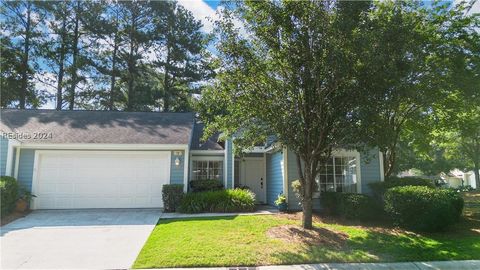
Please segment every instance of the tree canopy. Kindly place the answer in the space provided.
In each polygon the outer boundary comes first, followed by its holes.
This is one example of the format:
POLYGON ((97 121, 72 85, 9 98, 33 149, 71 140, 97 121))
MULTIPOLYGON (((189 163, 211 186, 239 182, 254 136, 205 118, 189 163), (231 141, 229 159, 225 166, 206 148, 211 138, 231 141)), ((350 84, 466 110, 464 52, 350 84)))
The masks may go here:
MULTIPOLYGON (((384 153, 387 176, 394 172, 399 147, 408 145, 403 136, 412 123, 424 122, 435 115, 433 106, 453 94, 455 90, 446 84, 452 79, 438 79, 450 72, 445 48, 461 39, 460 32, 473 27, 471 17, 464 15, 465 6, 453 6, 442 2, 429 5, 413 2, 366 2, 274 1, 270 2, 244 1, 224 10, 221 20, 217 22, 217 48, 219 55, 217 83, 205 92, 198 110, 206 123, 208 131, 220 130, 230 136, 234 135, 237 148, 244 149, 264 142, 268 136, 275 136, 278 141, 296 153, 300 186, 300 197, 303 210, 303 227, 311 228, 312 191, 320 168, 330 156, 333 149, 377 147, 384 153)), ((457 52, 462 52, 463 45, 459 43, 457 52)), ((428 129, 419 132, 429 133, 428 129)))

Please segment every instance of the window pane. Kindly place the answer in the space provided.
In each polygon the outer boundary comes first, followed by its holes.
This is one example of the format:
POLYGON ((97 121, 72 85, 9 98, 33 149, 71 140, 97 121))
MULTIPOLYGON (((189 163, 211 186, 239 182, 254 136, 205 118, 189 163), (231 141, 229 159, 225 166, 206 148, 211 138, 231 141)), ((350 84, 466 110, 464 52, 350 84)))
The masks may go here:
POLYGON ((356 167, 356 157, 332 157, 327 163, 327 165, 322 167, 319 172, 318 181, 319 190, 325 192, 325 191, 348 192, 356 192, 357 188, 356 167))

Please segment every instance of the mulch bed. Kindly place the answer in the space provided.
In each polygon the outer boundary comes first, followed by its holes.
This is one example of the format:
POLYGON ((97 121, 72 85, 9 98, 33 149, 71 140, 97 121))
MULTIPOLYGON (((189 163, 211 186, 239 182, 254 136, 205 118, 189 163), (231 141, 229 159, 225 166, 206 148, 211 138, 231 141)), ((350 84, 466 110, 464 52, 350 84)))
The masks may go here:
POLYGON ((22 218, 28 215, 28 214, 32 211, 28 210, 24 212, 19 212, 15 211, 8 215, 4 217, 1 217, 0 224, 0 226, 3 226, 11 222, 12 222, 17 219, 22 218))
POLYGON ((343 246, 348 238, 348 235, 344 233, 333 231, 328 229, 315 227, 310 230, 308 230, 296 225, 285 225, 281 226, 272 228, 267 231, 267 236, 272 237, 270 238, 280 239, 286 242, 292 242, 301 243, 314 246, 318 246, 321 245, 331 247, 339 248, 343 246))

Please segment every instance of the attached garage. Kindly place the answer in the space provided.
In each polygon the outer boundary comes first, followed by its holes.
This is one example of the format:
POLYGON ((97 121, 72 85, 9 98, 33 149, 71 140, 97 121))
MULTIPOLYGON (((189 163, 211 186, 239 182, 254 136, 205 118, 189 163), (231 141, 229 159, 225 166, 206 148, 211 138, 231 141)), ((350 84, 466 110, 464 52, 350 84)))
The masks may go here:
POLYGON ((65 209, 88 208, 152 208, 163 207, 161 192, 163 185, 170 183, 170 151, 59 151, 37 151, 32 190, 36 197, 33 205, 34 209, 65 209))
POLYGON ((4 173, 17 179, 20 184, 34 195, 31 205, 32 209, 78 209, 101 208, 163 208, 162 189, 164 184, 183 184, 186 192, 188 175, 189 152, 195 118, 193 113, 130 112, 110 111, 68 111, 0 109, 1 118, 0 127, 4 140, 0 145, 0 152, 6 152, 5 164, 0 164, 0 174, 4 173))

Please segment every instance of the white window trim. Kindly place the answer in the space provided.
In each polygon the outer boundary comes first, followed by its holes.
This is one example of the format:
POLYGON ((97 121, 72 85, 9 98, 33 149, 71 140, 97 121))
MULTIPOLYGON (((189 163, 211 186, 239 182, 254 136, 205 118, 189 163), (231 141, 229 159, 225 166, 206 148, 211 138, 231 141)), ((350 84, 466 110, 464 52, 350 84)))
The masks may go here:
MULTIPOLYGON (((225 169, 225 158, 220 156, 192 156, 190 160, 190 178, 194 178, 193 177, 193 161, 222 161, 224 165, 224 169, 225 169)), ((223 174, 224 181, 226 177, 226 176, 224 170, 223 174)), ((188 181, 187 179, 187 183, 188 185, 188 181)), ((225 185, 225 180, 224 183, 225 185)), ((193 179, 189 179, 191 180, 193 179)))
POLYGON ((283 193, 287 199, 288 202, 288 199, 289 182, 288 175, 288 149, 286 146, 282 148, 283 154, 282 152, 283 156, 282 164, 281 164, 283 167, 283 193))
MULTIPOLYGON (((361 170, 361 165, 360 154, 358 151, 352 150, 346 150, 340 149, 338 150, 333 150, 330 158, 341 157, 355 157, 356 168, 357 184, 357 189, 356 193, 362 193, 362 189, 361 170)), ((313 197, 315 198, 319 198, 321 193, 321 191, 314 192, 313 197)))
POLYGON ((16 172, 13 171, 12 173, 12 169, 15 170, 13 167, 14 167, 16 160, 13 160, 13 155, 14 151, 16 151, 14 147, 16 147, 20 145, 20 144, 17 140, 9 139, 8 142, 7 152, 6 163, 6 167, 5 174, 8 176, 14 176, 12 175, 16 172))

